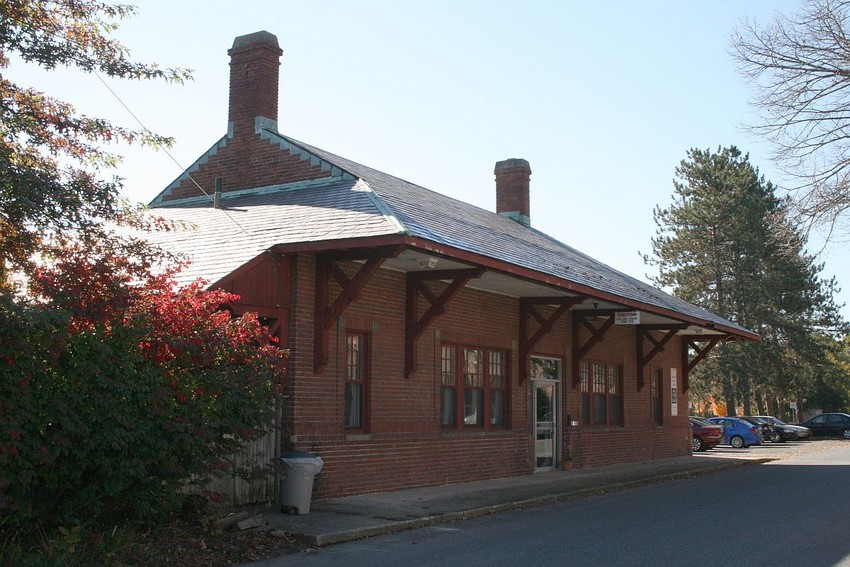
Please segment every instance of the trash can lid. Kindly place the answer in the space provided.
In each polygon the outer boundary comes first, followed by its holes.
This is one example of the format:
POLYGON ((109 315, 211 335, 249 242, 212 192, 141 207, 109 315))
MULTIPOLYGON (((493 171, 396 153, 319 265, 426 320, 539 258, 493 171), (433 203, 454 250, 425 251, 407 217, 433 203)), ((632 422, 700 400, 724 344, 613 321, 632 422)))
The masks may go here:
POLYGON ((295 451, 291 452, 288 452, 281 455, 280 459, 310 459, 315 458, 318 456, 308 452, 295 451))

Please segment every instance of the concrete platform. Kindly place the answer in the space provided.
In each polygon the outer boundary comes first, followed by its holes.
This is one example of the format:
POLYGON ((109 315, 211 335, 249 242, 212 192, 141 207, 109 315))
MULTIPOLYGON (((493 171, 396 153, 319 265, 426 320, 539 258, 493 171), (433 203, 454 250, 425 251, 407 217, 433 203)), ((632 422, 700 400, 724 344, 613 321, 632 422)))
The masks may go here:
POLYGON ((751 454, 737 458, 727 455, 714 457, 707 454, 696 455, 578 470, 544 472, 528 475, 433 487, 411 489, 340 498, 313 501, 309 514, 293 515, 281 513, 277 507, 258 511, 272 528, 290 533, 309 545, 322 546, 392 532, 438 524, 514 509, 539 505, 566 499, 623 489, 644 484, 679 479, 772 460, 751 454))

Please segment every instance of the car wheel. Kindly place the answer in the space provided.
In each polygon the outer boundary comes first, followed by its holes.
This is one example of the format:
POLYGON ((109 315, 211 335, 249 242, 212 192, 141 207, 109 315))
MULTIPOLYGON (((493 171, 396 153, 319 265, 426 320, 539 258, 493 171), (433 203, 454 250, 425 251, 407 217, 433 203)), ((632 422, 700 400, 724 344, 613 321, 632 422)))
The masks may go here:
POLYGON ((698 436, 693 436, 692 446, 693 452, 700 452, 705 451, 707 447, 702 439, 698 436))
POLYGON ((842 435, 844 439, 850 439, 850 428, 843 430, 842 435))
POLYGON ((745 446, 744 441, 742 437, 738 435, 736 435, 731 438, 730 443, 732 447, 737 449, 741 448, 745 448, 745 446))
POLYGON ((780 432, 773 432, 771 439, 772 443, 778 443, 784 441, 780 432))

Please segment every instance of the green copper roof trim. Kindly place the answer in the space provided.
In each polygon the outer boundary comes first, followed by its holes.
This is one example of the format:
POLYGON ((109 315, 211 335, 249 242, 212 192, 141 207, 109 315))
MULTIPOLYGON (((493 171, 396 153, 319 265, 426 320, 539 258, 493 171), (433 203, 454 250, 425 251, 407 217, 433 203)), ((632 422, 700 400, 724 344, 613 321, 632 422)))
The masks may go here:
POLYGON ((530 217, 522 214, 518 211, 511 211, 507 212, 503 212, 497 213, 501 216, 508 218, 525 226, 530 227, 530 217))
MULTIPOLYGON (((170 195, 173 189, 177 188, 181 182, 191 177, 191 174, 197 172, 201 166, 208 162, 210 158, 217 154, 219 150, 227 145, 227 135, 220 139, 197 159, 194 163, 187 168, 150 202, 148 206, 153 207, 163 206, 163 197, 170 195)), ((210 195, 214 192, 214 188, 205 188, 210 195)))
POLYGON ((372 203, 387 221, 396 228, 396 234, 410 235, 410 233, 392 212, 386 204, 372 189, 366 181, 361 178, 357 182, 352 189, 356 191, 361 191, 365 192, 372 203))
MULTIPOLYGON (((257 132, 263 138, 303 160, 308 160, 312 166, 319 166, 323 172, 330 172, 330 177, 317 180, 319 185, 323 185, 326 181, 353 180, 358 178, 348 172, 310 152, 306 149, 291 142, 276 131, 277 122, 261 117, 256 117, 257 132)), ((182 182, 188 179, 223 148, 227 145, 232 135, 228 127, 228 134, 221 138, 192 164, 186 169, 147 205, 152 208, 196 203, 206 201, 211 201, 211 197, 202 196, 164 201, 182 182)), ((284 187, 296 188, 299 183, 303 186, 312 186, 312 183, 297 182, 297 183, 270 186, 272 191, 284 187)), ((223 194, 230 196, 254 192, 254 188, 237 191, 229 191, 223 194)), ((204 188, 211 196, 215 188, 204 188)))
MULTIPOLYGON (((330 185, 338 184, 341 180, 337 178, 321 178, 312 180, 300 181, 284 184, 280 184, 268 186, 223 192, 221 195, 221 202, 224 203, 228 200, 234 198, 247 195, 259 195, 287 191, 301 190, 311 188, 319 188, 330 185)), ((212 198, 204 195, 171 200, 156 205, 157 208, 175 207, 203 203, 212 203, 212 198)), ((152 203, 151 207, 155 207, 152 203)))
POLYGON ((311 165, 319 165, 323 171, 331 172, 331 178, 342 179, 348 179, 352 180, 357 179, 354 175, 323 159, 304 148, 291 142, 275 130, 265 129, 261 133, 261 137, 279 145, 283 149, 289 151, 291 155, 296 155, 305 160, 310 160, 311 165))
POLYGON ((277 121, 261 116, 256 116, 255 119, 255 133, 262 135, 263 132, 267 130, 273 132, 277 132, 277 121))

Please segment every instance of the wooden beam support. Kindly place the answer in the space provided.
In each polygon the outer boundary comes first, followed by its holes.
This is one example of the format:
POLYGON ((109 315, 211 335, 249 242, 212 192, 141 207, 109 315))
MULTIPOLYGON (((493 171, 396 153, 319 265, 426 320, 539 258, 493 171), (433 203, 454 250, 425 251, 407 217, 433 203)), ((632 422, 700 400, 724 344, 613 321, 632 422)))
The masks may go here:
POLYGON ((709 352, 725 337, 718 335, 714 336, 682 336, 682 356, 683 390, 686 394, 689 388, 689 374, 698 363, 705 359, 709 352), (691 348, 696 354, 692 360, 690 357, 690 352, 691 348))
POLYGON ((644 367, 658 354, 664 350, 664 348, 675 335, 681 330, 688 327, 684 324, 677 324, 673 325, 637 325, 636 330, 637 384, 637 391, 641 391, 645 385, 644 372, 644 367), (648 353, 644 354, 644 340, 648 340, 653 346, 652 350, 648 353), (658 340, 652 333, 656 331, 666 331, 663 337, 658 340))
POLYGON ((316 255, 314 321, 314 372, 318 374, 327 362, 328 342, 329 330, 337 319, 351 303, 359 298, 367 281, 380 267, 387 258, 396 257, 403 248, 393 247, 389 249, 323 252, 316 255), (342 261, 353 261, 356 260, 366 260, 351 279, 336 263, 342 261), (328 280, 332 277, 341 287, 339 295, 330 303, 328 280))
POLYGON ((528 376, 531 351, 538 342, 551 331, 554 325, 568 309, 584 300, 585 296, 572 296, 570 297, 528 298, 520 298, 520 306, 519 321, 520 325, 519 342, 519 383, 523 383, 528 376), (557 305, 556 310, 546 318, 537 309, 537 305, 557 305), (538 329, 532 336, 528 338, 528 325, 527 321, 529 314, 538 324, 538 329))
POLYGON ((416 370, 415 349, 416 340, 437 316, 443 313, 449 301, 472 279, 480 277, 484 270, 483 268, 454 270, 432 270, 420 272, 408 272, 406 280, 405 349, 405 376, 408 377, 416 370), (438 295, 431 290, 425 282, 434 280, 449 280, 449 285, 438 295), (422 316, 418 318, 417 297, 420 293, 429 302, 430 306, 422 316))
POLYGON ((269 334, 281 341, 280 348, 286 348, 286 344, 282 342, 285 336, 282 333, 285 329, 283 325, 288 322, 289 310, 285 308, 262 306, 258 306, 247 304, 235 303, 237 304, 228 304, 227 309, 233 317, 240 317, 248 313, 255 313, 261 324, 266 325, 269 329, 269 334))
POLYGON ((575 388, 579 382, 579 363, 597 343, 601 342, 609 329, 614 325, 615 319, 612 311, 607 315, 600 315, 600 311, 586 311, 573 311, 572 350, 572 387, 575 388), (591 333, 583 345, 580 339, 580 332, 583 327, 591 333), (603 321, 596 327, 597 319, 603 321))

